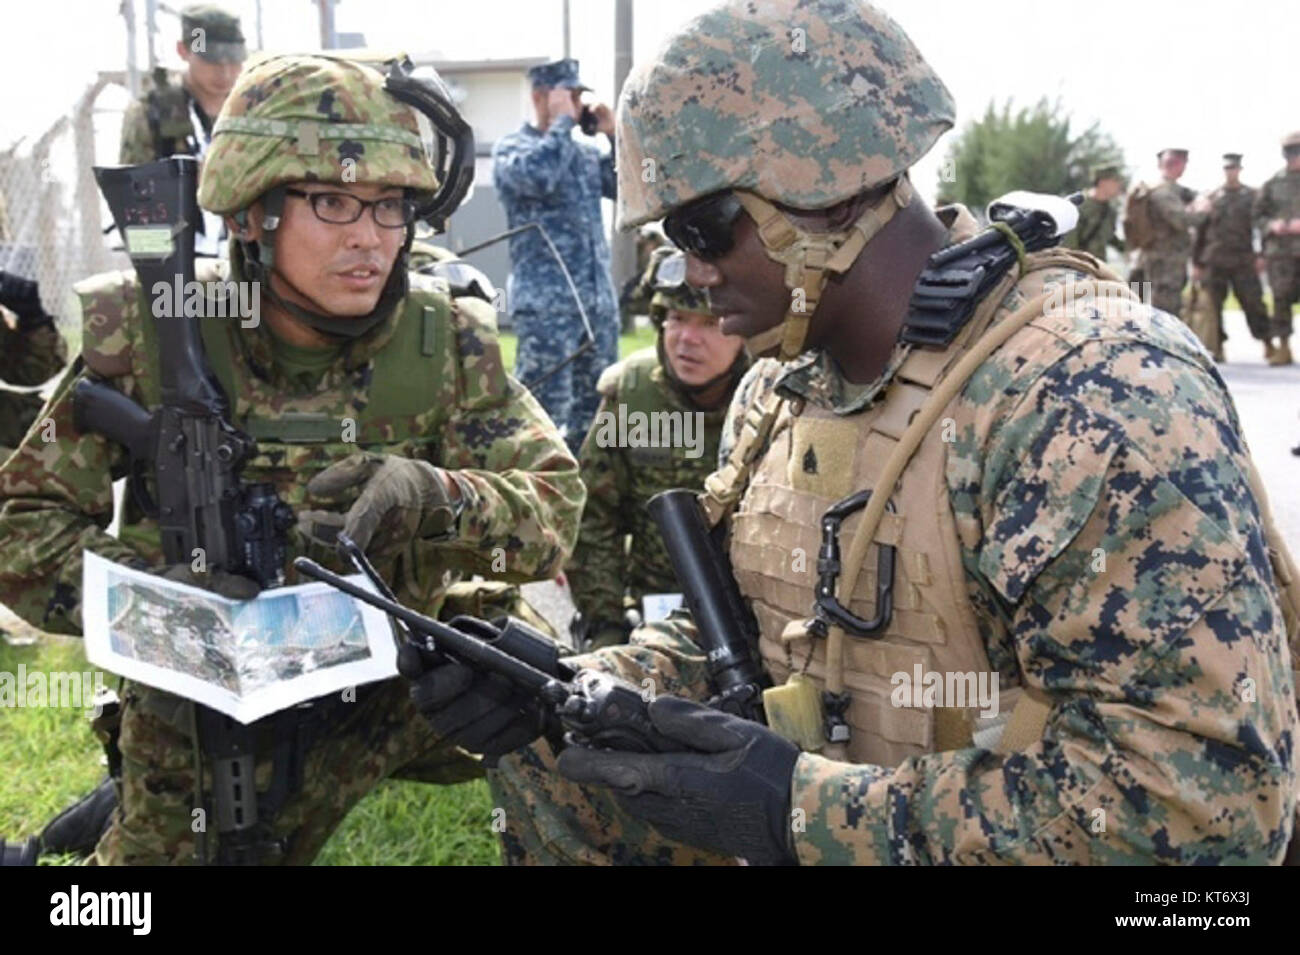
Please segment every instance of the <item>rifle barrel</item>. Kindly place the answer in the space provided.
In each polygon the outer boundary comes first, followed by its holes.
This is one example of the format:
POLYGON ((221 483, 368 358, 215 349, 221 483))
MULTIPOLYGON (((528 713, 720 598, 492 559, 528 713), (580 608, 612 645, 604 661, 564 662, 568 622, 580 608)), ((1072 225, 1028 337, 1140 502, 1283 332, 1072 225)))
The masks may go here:
POLYGON ((405 624, 413 630, 433 637, 440 651, 462 658, 465 662, 500 674, 523 688, 539 693, 555 678, 511 656, 489 643, 461 632, 456 629, 362 588, 305 557, 297 557, 293 565, 302 574, 325 583, 369 605, 381 610, 405 624))

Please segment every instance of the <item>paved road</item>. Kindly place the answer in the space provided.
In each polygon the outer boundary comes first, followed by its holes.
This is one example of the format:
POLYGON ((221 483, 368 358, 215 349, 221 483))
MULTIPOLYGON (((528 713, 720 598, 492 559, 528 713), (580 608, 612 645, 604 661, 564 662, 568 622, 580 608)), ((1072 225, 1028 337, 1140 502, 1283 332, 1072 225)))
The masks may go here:
POLYGON ((1228 338, 1225 344, 1226 363, 1219 368, 1232 393, 1252 455, 1262 476, 1275 517, 1293 554, 1300 555, 1300 458, 1289 453, 1291 448, 1300 444, 1300 365, 1268 367, 1263 360, 1262 345, 1250 337, 1242 312, 1229 312, 1224 315, 1228 338))

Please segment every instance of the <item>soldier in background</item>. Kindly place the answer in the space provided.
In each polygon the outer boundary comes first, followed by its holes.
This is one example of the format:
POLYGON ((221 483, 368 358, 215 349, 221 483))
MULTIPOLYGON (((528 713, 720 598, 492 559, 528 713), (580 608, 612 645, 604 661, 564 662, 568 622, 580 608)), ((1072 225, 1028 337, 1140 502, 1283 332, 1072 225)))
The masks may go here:
POLYGON ((1123 253, 1126 244, 1116 236, 1118 213, 1113 200, 1122 193, 1123 185, 1122 175, 1118 165, 1112 163, 1091 167, 1092 185, 1087 191, 1079 210, 1078 222, 1075 228, 1061 243, 1067 247, 1089 252, 1102 261, 1106 261, 1106 250, 1109 245, 1123 253))
MULTIPOLYGON (((1257 271, 1253 234, 1252 210, 1256 191, 1240 182, 1242 154, 1226 152, 1223 157, 1225 182, 1206 196, 1208 211, 1196 227, 1193 254, 1193 278, 1203 284, 1211 299, 1219 344, 1227 338, 1222 326, 1222 307, 1230 287, 1243 308, 1251 335, 1265 344, 1265 359, 1271 359, 1276 352, 1269 335, 1268 318, 1262 297, 1262 290, 1257 271)), ((1215 360, 1222 360, 1221 345, 1215 360)))
POLYGON ((566 59, 530 68, 534 121, 499 139, 493 149, 494 179, 511 229, 535 222, 543 225, 573 279, 595 338, 595 345, 564 365, 583 343, 586 333, 564 276, 537 229, 527 230, 510 238, 511 270, 506 299, 519 338, 514 374, 531 389, 576 452, 600 402, 595 386, 602 370, 617 359, 618 311, 600 199, 615 197, 613 113, 605 103, 585 108, 578 97, 589 88, 579 80, 577 60, 566 59), (587 130, 606 134, 612 150, 603 156, 594 146, 576 141, 571 134, 584 116, 587 130))
POLYGON ((1276 351, 1269 361, 1271 365, 1288 365, 1293 362, 1289 342, 1292 331, 1291 307, 1300 297, 1300 130, 1286 136, 1282 143, 1286 166, 1260 187, 1253 212, 1256 225, 1261 233, 1263 253, 1273 299, 1273 313, 1270 335, 1278 339, 1276 351))
MULTIPOLYGON (((213 123, 241 70, 247 54, 239 18, 216 4, 194 4, 181 9, 181 35, 175 49, 187 66, 182 73, 169 73, 162 67, 155 68, 150 89, 128 107, 123 120, 119 161, 123 164, 141 164, 176 154, 204 157, 211 139, 213 123)), ((203 230, 196 240, 196 254, 212 256, 223 254, 224 229, 220 218, 204 212, 203 230)))
POLYGON ((1177 183, 1187 166, 1188 150, 1180 148, 1166 148, 1157 153, 1161 181, 1153 186, 1141 183, 1132 191, 1126 204, 1124 225, 1129 247, 1137 249, 1137 262, 1129 278, 1136 283, 1151 282, 1152 305, 1175 315, 1180 315, 1182 292, 1187 280, 1187 267, 1191 251, 1189 204, 1195 199, 1195 192, 1177 183))
POLYGON ((750 363, 741 338, 722 334, 706 293, 686 285, 683 255, 666 246, 650 261, 640 283, 649 299, 649 313, 658 333, 656 347, 643 349, 606 369, 597 385, 603 401, 578 458, 588 496, 577 545, 566 571, 579 612, 572 627, 579 650, 624 643, 637 618, 652 620, 666 616, 648 596, 677 596, 678 585, 658 530, 645 507, 651 496, 675 487, 700 488, 718 463, 718 451, 724 416, 735 388, 750 363), (680 419, 685 434, 685 416, 695 416, 691 426, 692 447, 628 446, 611 439, 609 422, 638 415, 652 421, 658 412, 680 419))
MULTIPOLYGON (((67 362, 66 346, 52 319, 44 310, 40 301, 36 283, 0 270, 0 383, 29 387, 43 384, 60 371, 67 362)), ((43 402, 39 395, 0 388, 0 463, 4 460, 21 441, 39 413, 43 402)))

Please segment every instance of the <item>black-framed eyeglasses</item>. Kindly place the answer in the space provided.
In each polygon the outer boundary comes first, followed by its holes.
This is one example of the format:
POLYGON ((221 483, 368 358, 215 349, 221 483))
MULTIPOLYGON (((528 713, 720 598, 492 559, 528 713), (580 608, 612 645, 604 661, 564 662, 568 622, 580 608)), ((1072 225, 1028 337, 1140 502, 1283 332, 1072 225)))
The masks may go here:
POLYGON ((680 249, 704 260, 714 260, 728 254, 734 243, 734 225, 743 207, 734 194, 728 191, 703 198, 669 214, 663 221, 664 232, 680 249))
POLYGON ((285 188, 285 194, 307 199, 319 221, 341 225, 357 222, 368 206, 372 211, 372 215, 377 225, 384 228, 400 228, 410 225, 416 217, 416 204, 405 197, 391 197, 374 200, 364 200, 345 192, 308 192, 293 188, 285 188))

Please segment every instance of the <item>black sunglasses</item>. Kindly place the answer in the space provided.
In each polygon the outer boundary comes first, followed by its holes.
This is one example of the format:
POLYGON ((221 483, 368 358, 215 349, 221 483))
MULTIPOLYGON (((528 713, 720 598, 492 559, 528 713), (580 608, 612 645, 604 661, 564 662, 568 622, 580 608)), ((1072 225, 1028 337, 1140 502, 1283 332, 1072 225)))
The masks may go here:
POLYGON ((663 221, 664 232, 679 248, 703 260, 715 260, 727 254, 734 245, 734 224, 744 207, 733 193, 729 191, 702 198, 670 214, 663 221))

